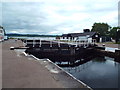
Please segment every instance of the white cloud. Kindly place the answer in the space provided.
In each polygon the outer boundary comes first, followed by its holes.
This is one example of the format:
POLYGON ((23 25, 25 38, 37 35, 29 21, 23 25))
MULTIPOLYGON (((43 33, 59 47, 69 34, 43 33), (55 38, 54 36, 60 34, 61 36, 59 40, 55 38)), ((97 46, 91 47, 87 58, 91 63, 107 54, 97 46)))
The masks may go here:
POLYGON ((59 34, 61 32, 57 31, 50 31, 52 32, 48 32, 48 34, 59 34))
POLYGON ((112 22, 114 22, 116 18, 117 16, 118 18, 118 12, 117 11, 113 11, 113 12, 108 13, 103 16, 102 16, 98 19, 102 22, 110 22, 108 23, 112 24, 112 22))
MULTIPOLYGON (((117 17, 118 17, 117 11, 118 5, 117 7, 118 1, 116 0, 33 0, 14 0, 15 2, 17 1, 18 3, 11 4, 7 3, 8 5, 9 6, 5 7, 6 12, 3 13, 6 14, 4 17, 8 21, 4 21, 4 25, 5 23, 7 28, 10 24, 10 26, 16 22, 20 23, 19 24, 23 29, 23 31, 18 31, 16 32, 25 33, 29 33, 29 29, 31 28, 31 32, 36 33, 40 33, 44 31, 44 33, 57 34, 67 33, 74 32, 82 32, 84 28, 91 28, 94 22, 104 22, 109 24, 112 26, 117 26, 118 21, 117 17), (19 4, 19 2, 22 2, 22 4, 19 4), (29 3, 24 3, 24 2, 28 2, 29 3), (12 20, 11 24, 9 21, 11 21, 12 20), (35 3, 32 3, 33 2, 35 3)), ((18 25, 15 26, 11 28, 16 28, 18 25)), ((6 2, 4 1, 8 2, 8 0, 1 1, 6 2)), ((11 32, 13 32, 12 30, 11 32)), ((3 9, 4 11, 4 8, 3 9)))
POLYGON ((19 31, 18 31, 14 30, 16 31, 12 30, 8 33, 19 33, 19 31))

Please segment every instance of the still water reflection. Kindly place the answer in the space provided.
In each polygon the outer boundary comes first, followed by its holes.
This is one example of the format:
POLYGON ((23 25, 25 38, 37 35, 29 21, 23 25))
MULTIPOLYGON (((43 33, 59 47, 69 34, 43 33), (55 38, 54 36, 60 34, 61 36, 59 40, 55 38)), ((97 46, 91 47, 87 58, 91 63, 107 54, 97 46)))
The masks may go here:
POLYGON ((118 75, 120 75, 119 71, 118 70, 118 69, 120 65, 120 63, 114 61, 114 59, 109 57, 103 56, 105 57, 97 57, 87 62, 76 67, 63 67, 64 69, 73 75, 73 76, 82 81, 88 85, 93 88, 118 88, 119 80, 118 75))
POLYGON ((40 49, 37 53, 37 51, 35 52, 30 50, 26 52, 28 52, 41 59, 46 58, 50 59, 53 62, 57 64, 71 74, 75 77, 83 82, 89 86, 93 88, 118 88, 120 79, 119 80, 120 70, 120 63, 117 61, 120 61, 119 59, 110 58, 110 57, 96 55, 96 53, 87 52, 80 54, 72 56, 70 55, 65 54, 62 55, 56 52, 57 53, 51 53, 47 51, 40 51, 40 49))

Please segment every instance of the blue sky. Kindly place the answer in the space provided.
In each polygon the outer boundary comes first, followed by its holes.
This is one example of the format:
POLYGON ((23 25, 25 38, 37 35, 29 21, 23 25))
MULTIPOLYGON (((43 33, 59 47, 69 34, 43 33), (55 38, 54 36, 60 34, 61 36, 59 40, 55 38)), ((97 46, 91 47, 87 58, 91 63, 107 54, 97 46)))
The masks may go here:
POLYGON ((83 29, 87 29, 85 28, 91 29, 94 22, 102 22, 107 23, 111 26, 118 26, 118 1, 120 0, 4 0, 0 6, 1 9, 2 6, 2 10, 0 9, 1 12, 2 12, 2 16, 0 19, 0 21, 2 21, 1 25, 2 24, 6 30, 7 33, 18 33, 41 34, 58 34, 60 35, 64 33, 76 33, 83 32, 83 29))

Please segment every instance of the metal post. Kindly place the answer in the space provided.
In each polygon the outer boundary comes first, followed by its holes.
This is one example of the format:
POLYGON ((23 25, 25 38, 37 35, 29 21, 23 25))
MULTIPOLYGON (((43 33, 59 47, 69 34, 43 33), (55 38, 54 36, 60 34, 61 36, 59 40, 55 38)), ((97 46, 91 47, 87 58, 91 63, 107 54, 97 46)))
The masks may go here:
POLYGON ((39 47, 41 47, 41 40, 40 38, 39 47))
POLYGON ((95 39, 94 42, 94 46, 96 42, 96 41, 95 39))
POLYGON ((82 47, 84 47, 84 41, 82 41, 82 47))
POLYGON ((26 39, 25 46, 27 45, 27 41, 26 39))
POLYGON ((87 48, 88 46, 88 39, 86 42, 87 47, 86 45, 87 48))
POLYGON ((80 48, 80 44, 81 44, 79 39, 79 46, 80 48))
POLYGON ((52 41, 50 41, 50 47, 52 47, 52 41))
POLYGON ((60 40, 58 43, 58 47, 60 47, 60 40))
POLYGON ((33 48, 35 43, 34 39, 33 37, 33 48))
POLYGON ((76 48, 77 46, 77 39, 76 41, 76 48))
POLYGON ((91 42, 92 46, 94 43, 94 39, 92 39, 92 44, 91 42))
POLYGON ((23 47, 25 45, 24 41, 23 43, 23 47))
POLYGON ((84 47, 86 47, 86 40, 84 43, 84 47))
POLYGON ((69 39, 68 37, 68 42, 66 43, 69 43, 69 39))

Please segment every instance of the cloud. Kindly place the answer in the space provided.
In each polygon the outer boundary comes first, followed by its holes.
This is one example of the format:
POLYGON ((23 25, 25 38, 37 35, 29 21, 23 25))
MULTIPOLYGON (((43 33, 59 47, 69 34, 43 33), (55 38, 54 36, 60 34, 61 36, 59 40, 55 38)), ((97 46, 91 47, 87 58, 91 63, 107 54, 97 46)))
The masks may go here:
POLYGON ((10 34, 11 33, 20 33, 17 31, 11 30, 10 34))
POLYGON ((120 28, 120 2, 119 0, 118 7, 118 25, 120 28))
POLYGON ((3 22, 3 26, 6 28, 7 32, 12 32, 12 30, 15 30, 20 33, 29 33, 56 34, 68 33, 75 32, 82 32, 83 30, 83 29, 87 28, 91 29, 92 26, 94 22, 104 22, 109 24, 112 26, 117 26, 118 20, 117 21, 118 16, 117 15, 118 1, 112 0, 90 0, 92 1, 86 0, 38 0, 40 1, 36 0, 35 1, 31 0, 28 3, 28 0, 21 1, 17 0, 19 1, 14 0, 14 2, 9 2, 6 0, 2 2, 2 11, 3 15, 2 16, 3 22), (22 31, 17 31, 17 30, 21 30, 22 31))
POLYGON ((2 3, 0 3, 0 13, 1 11, 0 16, 0 25, 2 25, 2 3))

